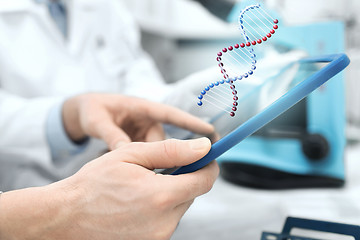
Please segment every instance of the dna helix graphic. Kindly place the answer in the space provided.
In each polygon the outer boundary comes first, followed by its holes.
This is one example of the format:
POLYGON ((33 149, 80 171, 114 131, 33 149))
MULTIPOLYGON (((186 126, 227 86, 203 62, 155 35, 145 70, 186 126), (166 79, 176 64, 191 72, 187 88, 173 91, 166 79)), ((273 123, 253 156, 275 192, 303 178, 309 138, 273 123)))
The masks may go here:
POLYGON ((198 97, 198 106, 202 106, 206 102, 211 104, 229 113, 231 117, 234 117, 237 110, 238 102, 238 93, 234 82, 249 78, 253 74, 257 67, 257 57, 254 50, 255 46, 266 42, 273 36, 278 28, 279 20, 273 18, 264 10, 260 4, 248 6, 241 11, 238 20, 238 27, 243 38, 243 42, 226 47, 217 53, 216 60, 220 69, 223 79, 215 82, 212 82, 201 91, 198 97), (224 102, 229 102, 229 98, 224 96, 228 95, 227 90, 230 90, 231 104, 224 102), (226 85, 228 85, 225 94, 223 89, 220 88, 226 85))

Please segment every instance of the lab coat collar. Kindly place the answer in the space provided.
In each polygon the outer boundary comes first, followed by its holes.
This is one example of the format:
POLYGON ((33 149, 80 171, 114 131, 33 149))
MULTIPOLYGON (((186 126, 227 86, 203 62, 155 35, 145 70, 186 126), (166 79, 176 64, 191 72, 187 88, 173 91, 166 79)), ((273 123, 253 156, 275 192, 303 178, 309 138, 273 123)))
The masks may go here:
POLYGON ((39 19, 41 24, 46 30, 48 35, 54 37, 54 40, 63 45, 64 41, 61 40, 61 33, 57 30, 52 21, 47 9, 46 5, 32 0, 2 0, 0 3, 0 14, 8 14, 10 15, 15 14, 19 14, 19 16, 23 15, 30 14, 34 16, 39 19))
MULTIPOLYGON (((15 12, 28 11, 38 4, 42 4, 42 0, 4 0, 0 1, 0 12, 15 12)), ((70 5, 77 3, 75 4, 81 5, 83 10, 89 11, 93 10, 99 2, 98 0, 62 0, 65 4, 70 5)))
POLYGON ((68 14, 68 37, 67 41, 62 37, 60 32, 54 27, 54 23, 50 20, 50 16, 47 11, 46 6, 39 8, 39 3, 33 0, 0 0, 0 13, 14 13, 29 12, 33 13, 38 17, 42 19, 42 24, 48 29, 48 33, 54 37, 62 46, 67 47, 70 54, 75 55, 80 54, 84 46, 84 42, 89 36, 92 30, 92 24, 88 22, 96 19, 96 17, 89 15, 96 13, 96 9, 102 4, 102 0, 63 0, 67 6, 68 14))
POLYGON ((0 12, 4 13, 11 12, 22 12, 30 10, 31 8, 35 3, 33 0, 5 0, 0 2, 0 12))
MULTIPOLYGON (((39 4, 45 4, 45 3, 50 0, 2 0, 0 3, 0 12, 6 12, 10 13, 21 12, 28 12, 32 10, 34 6, 35 7, 39 4)), ((60 0, 65 3, 69 1, 67 0, 60 0)))

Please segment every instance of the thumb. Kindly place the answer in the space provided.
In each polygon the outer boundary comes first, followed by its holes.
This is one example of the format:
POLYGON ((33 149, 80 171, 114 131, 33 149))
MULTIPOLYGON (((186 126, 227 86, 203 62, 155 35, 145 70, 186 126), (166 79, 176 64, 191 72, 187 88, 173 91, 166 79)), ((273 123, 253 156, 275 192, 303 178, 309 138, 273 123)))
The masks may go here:
POLYGON ((126 154, 127 158, 124 160, 127 162, 136 164, 152 170, 158 168, 170 168, 182 166, 190 164, 198 160, 204 156, 208 153, 211 147, 211 141, 207 138, 203 137, 198 139, 188 140, 181 140, 171 139, 163 141, 154 142, 146 143, 132 143, 125 146, 113 152, 119 154, 118 150, 126 154))

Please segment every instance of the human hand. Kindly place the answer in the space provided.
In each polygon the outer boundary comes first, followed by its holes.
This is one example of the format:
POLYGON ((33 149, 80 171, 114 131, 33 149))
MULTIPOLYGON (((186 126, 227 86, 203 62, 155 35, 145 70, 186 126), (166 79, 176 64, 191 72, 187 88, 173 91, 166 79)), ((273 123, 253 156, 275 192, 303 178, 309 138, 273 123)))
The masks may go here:
POLYGON ((34 239, 38 240, 47 239, 63 239, 72 240, 85 239, 90 240, 105 239, 109 240, 128 239, 154 240, 170 238, 181 218, 196 197, 210 191, 219 171, 216 161, 195 172, 177 176, 157 174, 151 171, 156 168, 169 168, 189 164, 198 160, 208 152, 211 146, 210 140, 204 138, 193 140, 170 140, 147 143, 129 143, 88 163, 73 176, 45 187, 5 193, 2 197, 0 207, 0 239, 34 239))
POLYGON ((103 139, 108 145, 111 150, 115 149, 120 145, 127 142, 136 141, 156 141, 164 139, 164 133, 161 123, 167 123, 204 135, 209 135, 214 133, 214 127, 189 114, 173 107, 137 98, 112 94, 84 94, 68 99, 63 106, 63 120, 66 131, 72 140, 77 141, 82 139, 87 136, 103 139))

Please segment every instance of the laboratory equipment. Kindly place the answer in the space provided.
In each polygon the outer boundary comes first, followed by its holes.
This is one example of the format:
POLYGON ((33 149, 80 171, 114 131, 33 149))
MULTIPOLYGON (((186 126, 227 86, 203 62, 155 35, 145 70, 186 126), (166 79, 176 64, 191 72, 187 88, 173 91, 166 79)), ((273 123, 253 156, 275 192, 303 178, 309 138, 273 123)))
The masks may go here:
MULTIPOLYGON (((346 124, 344 74, 340 73, 320 88, 316 90, 281 116, 218 158, 221 169, 221 176, 230 182, 245 186, 270 189, 328 187, 340 187, 344 185, 346 178, 344 153, 346 144, 345 131, 346 124)), ((275 40, 278 48, 301 49, 311 56, 340 52, 344 52, 344 24, 340 22, 323 22, 297 26, 284 27, 279 31, 275 40)))
MULTIPOLYGON (((337 238, 346 239, 343 237, 354 237, 351 239, 360 240, 360 226, 348 224, 317 220, 307 219, 302 218, 288 217, 284 225, 281 233, 265 232, 262 233, 261 240, 284 240, 282 239, 291 240, 320 240, 320 238, 314 238, 322 236, 321 237, 322 240, 326 240, 322 237, 326 234, 336 234, 337 238), (290 233, 295 229, 307 230, 307 232, 300 235, 290 233), (311 236, 305 236, 309 235, 310 232, 311 236)), ((333 235, 330 236, 334 237, 333 235)))

